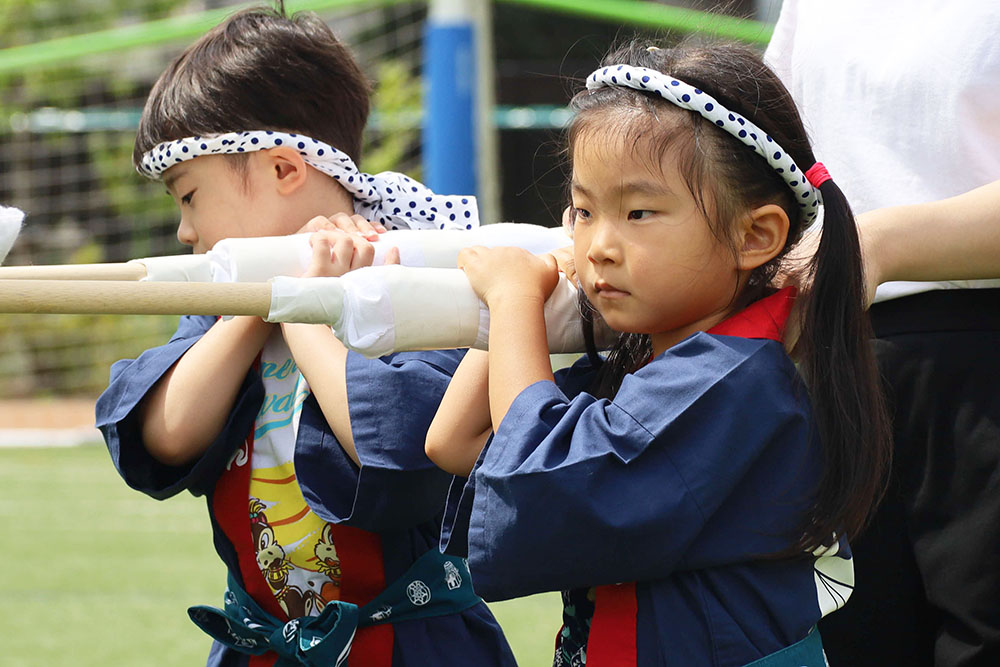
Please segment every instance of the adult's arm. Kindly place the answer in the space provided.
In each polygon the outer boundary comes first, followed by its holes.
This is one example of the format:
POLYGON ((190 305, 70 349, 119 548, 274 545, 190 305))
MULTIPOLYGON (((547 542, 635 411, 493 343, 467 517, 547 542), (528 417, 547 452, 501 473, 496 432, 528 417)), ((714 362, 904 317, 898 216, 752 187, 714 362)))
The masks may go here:
POLYGON ((1000 180, 954 197, 926 203, 877 209, 858 216, 858 223, 861 234, 869 293, 873 295, 875 286, 884 282, 901 280, 922 281, 949 280, 968 280, 1000 277, 1000 180))

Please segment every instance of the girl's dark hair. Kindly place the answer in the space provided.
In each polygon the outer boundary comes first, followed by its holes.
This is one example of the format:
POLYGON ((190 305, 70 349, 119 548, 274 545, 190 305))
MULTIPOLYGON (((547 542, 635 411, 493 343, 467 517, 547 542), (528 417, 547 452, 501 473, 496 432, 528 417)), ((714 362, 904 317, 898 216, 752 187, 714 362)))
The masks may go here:
POLYGON ((262 7, 242 10, 208 32, 176 58, 158 78, 145 104, 134 147, 133 161, 138 167, 143 154, 161 142, 188 137, 249 130, 272 130, 300 133, 334 146, 360 162, 362 133, 369 113, 371 86, 349 50, 315 14, 301 12, 289 17, 280 1, 274 9, 262 7))
MULTIPOLYGON (((871 344, 872 331, 865 309, 865 293, 858 236, 850 206, 834 180, 820 186, 824 204, 824 222, 821 240, 811 268, 814 283, 806 298, 801 333, 794 354, 808 387, 825 460, 814 504, 801 524, 801 537, 779 556, 799 554, 830 543, 833 533, 855 535, 863 528, 883 491, 891 453, 889 424, 871 344)), ((790 221, 787 243, 777 257, 752 272, 744 289, 732 299, 734 312, 774 290, 771 283, 785 254, 801 238, 805 219, 792 191, 765 160, 697 113, 680 108, 650 93, 622 87, 605 87, 578 93, 571 102, 577 113, 568 134, 570 156, 576 141, 593 133, 614 133, 658 166, 668 148, 717 238, 732 244, 734 223, 750 209, 773 202, 783 207, 790 221)), ((735 45, 689 46, 655 50, 636 42, 610 53, 603 65, 625 64, 658 70, 705 91, 730 110, 741 114, 770 135, 804 171, 816 163, 801 119, 788 91, 755 51, 735 45)), ((624 376, 647 362, 652 349, 647 335, 622 334, 598 373, 595 391, 604 397, 615 394, 624 376)))

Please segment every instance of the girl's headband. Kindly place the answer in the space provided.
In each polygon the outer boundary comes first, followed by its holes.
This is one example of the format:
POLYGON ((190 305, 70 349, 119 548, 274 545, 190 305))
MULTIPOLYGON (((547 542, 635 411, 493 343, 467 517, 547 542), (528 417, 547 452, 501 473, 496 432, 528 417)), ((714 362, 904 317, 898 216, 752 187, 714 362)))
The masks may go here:
POLYGON ((348 154, 320 141, 298 134, 273 131, 244 131, 205 137, 191 137, 159 144, 143 155, 139 171, 151 179, 159 179, 167 169, 179 163, 202 155, 243 153, 284 146, 298 150, 306 163, 335 179, 354 196, 355 212, 390 229, 472 229, 480 224, 474 196, 437 195, 417 181, 397 172, 384 172, 374 175, 360 172, 348 154))
POLYGON ((822 199, 817 187, 831 177, 819 162, 806 172, 802 172, 792 159, 774 140, 746 118, 727 109, 711 96, 702 91, 657 70, 626 65, 612 65, 593 72, 587 79, 587 88, 591 90, 606 86, 628 87, 657 94, 661 98, 682 108, 694 111, 738 139, 767 161, 793 191, 808 224, 816 218, 822 199))

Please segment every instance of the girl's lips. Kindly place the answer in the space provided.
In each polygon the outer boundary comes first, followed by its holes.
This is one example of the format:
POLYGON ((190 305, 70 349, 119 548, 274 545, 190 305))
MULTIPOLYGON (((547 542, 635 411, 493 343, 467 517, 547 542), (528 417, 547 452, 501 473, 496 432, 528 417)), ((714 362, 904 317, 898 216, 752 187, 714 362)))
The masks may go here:
POLYGON ((621 298, 629 295, 629 292, 619 289, 603 280, 595 281, 595 290, 598 295, 605 298, 621 298))

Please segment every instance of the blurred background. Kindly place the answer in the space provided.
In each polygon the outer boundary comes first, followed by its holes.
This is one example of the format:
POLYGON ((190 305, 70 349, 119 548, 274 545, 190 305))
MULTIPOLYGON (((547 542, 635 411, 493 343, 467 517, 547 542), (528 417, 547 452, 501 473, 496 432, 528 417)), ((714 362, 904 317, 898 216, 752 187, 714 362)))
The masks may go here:
MULTIPOLYGON (((92 424, 92 402, 106 384, 110 363, 164 342, 176 325, 176 317, 0 314, 0 534, 9 537, 0 557, 0 624, 4 629, 4 665, 202 665, 210 642, 185 617, 188 604, 219 604, 225 573, 213 551, 203 501, 188 496, 157 504, 123 486, 90 428, 83 437, 62 438, 58 426, 92 424), (54 447, 90 441, 90 446, 54 447)), ((363 171, 402 170, 441 192, 477 193, 484 222, 514 221, 556 226, 565 200, 561 131, 569 117, 565 104, 613 43, 640 35, 662 45, 701 34, 765 46, 781 0, 743 0, 727 2, 612 0, 440 0, 419 3, 394 0, 288 0, 288 11, 315 10, 355 52, 375 85, 374 112, 365 136, 363 171), (455 150, 432 133, 458 125, 428 108, 454 107, 430 78, 426 55, 440 18, 471 25, 476 66, 466 68, 473 99, 474 138, 455 150)), ((147 92, 168 61, 234 9, 268 3, 209 0, 0 0, 0 203, 26 211, 26 226, 5 264, 11 265, 111 262, 187 251, 175 238, 177 214, 162 185, 140 178, 130 163, 134 133, 147 92)), ((548 665, 559 620, 559 597, 552 593, 493 606, 523 665, 548 665)))

